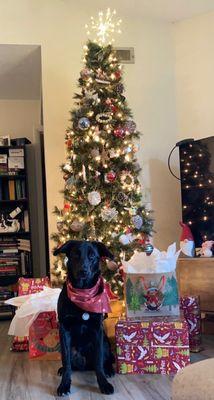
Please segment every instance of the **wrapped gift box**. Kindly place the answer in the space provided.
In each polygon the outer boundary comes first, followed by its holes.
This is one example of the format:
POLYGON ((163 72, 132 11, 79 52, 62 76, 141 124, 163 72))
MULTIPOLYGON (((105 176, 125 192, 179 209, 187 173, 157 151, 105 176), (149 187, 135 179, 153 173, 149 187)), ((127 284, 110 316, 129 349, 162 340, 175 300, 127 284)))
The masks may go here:
POLYGON ((199 296, 183 296, 180 300, 180 308, 183 310, 184 316, 188 324, 189 332, 189 337, 190 351, 194 352, 198 352, 201 351, 202 338, 201 333, 201 322, 200 301, 199 296))
POLYGON ((137 374, 145 374, 149 373, 164 374, 173 374, 190 363, 189 350, 189 339, 187 322, 182 318, 175 318, 169 317, 161 318, 160 317, 153 319, 143 319, 143 321, 123 320, 119 320, 115 327, 116 339, 116 346, 117 372, 122 374, 126 373, 137 374))
POLYGON ((44 312, 40 313, 36 319, 30 327, 29 332, 29 356, 31 359, 48 360, 61 360, 60 347, 59 337, 58 324, 56 318, 56 314, 53 310, 53 312, 44 312))
POLYGON ((48 277, 45 277, 41 278, 19 278, 18 285, 18 294, 19 296, 31 294, 39 292, 42 290, 44 286, 50 287, 50 281, 48 277))

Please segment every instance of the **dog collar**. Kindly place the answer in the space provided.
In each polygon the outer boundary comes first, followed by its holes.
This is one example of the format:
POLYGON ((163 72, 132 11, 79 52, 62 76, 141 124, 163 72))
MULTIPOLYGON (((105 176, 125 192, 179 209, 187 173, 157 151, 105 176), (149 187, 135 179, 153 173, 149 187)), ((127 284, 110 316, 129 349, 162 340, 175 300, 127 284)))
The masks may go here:
POLYGON ((109 298, 107 294, 104 281, 102 277, 100 276, 96 284, 92 288, 88 289, 78 289, 73 287, 70 281, 67 280, 66 284, 67 288, 67 294, 69 299, 80 308, 85 311, 97 313, 106 313, 111 312, 111 310, 109 302, 109 298))

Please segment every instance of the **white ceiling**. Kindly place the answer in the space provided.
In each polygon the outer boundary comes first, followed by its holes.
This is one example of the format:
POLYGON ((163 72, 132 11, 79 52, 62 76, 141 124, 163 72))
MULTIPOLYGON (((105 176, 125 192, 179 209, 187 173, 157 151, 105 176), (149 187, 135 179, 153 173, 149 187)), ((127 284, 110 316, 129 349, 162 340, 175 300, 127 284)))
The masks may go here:
POLYGON ((40 99, 41 95, 41 51, 40 46, 34 45, 0 45, 0 99, 4 99, 35 100, 40 99))
MULTIPOLYGON (((212 11, 214 11, 214 0, 135 0, 136 6, 140 6, 141 12, 143 15, 161 19, 166 21, 173 22, 182 20, 190 18, 194 16, 212 11)), ((129 2, 132 3, 132 1, 129 2)))
MULTIPOLYGON (((99 2, 99 10, 105 10, 108 6, 112 9, 116 9, 119 15, 129 15, 137 16, 141 18, 146 17, 158 19, 163 21, 174 22, 193 17, 197 15, 209 12, 214 10, 214 0, 118 0, 114 1, 110 0, 91 0, 89 3, 89 0, 78 0, 77 7, 89 8, 93 11, 88 15, 94 15, 94 10, 97 9, 99 2)), ((74 0, 60 0, 63 2, 68 4, 72 4, 74 0)))

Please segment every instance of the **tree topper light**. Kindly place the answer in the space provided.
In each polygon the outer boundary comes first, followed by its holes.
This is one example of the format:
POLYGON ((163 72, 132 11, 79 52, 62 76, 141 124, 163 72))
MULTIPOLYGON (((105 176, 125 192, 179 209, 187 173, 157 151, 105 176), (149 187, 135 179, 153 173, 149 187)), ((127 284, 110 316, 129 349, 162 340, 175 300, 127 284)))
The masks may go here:
POLYGON ((111 11, 109 7, 106 12, 107 13, 103 13, 102 11, 98 13, 98 18, 94 20, 94 17, 91 17, 91 20, 89 25, 86 24, 85 27, 87 30, 87 34, 90 35, 93 31, 96 33, 96 37, 94 41, 98 42, 99 45, 111 44, 115 41, 113 37, 114 33, 121 33, 120 26, 122 20, 120 19, 114 21, 116 13, 116 11, 115 10, 111 11))

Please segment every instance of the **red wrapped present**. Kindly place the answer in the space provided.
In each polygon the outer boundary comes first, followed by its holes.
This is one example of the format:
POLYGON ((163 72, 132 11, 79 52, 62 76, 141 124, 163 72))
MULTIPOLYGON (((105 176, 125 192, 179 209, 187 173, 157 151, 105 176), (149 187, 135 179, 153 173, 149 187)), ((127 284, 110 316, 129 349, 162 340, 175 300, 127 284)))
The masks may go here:
POLYGON ((11 351, 17 352, 28 351, 29 349, 29 344, 28 337, 26 336, 20 337, 22 336, 15 336, 13 339, 11 349, 11 351))
POLYGON ((158 374, 173 374, 190 363, 189 350, 188 326, 184 318, 179 318, 165 317, 164 319, 160 317, 143 319, 143 321, 123 320, 119 320, 115 327, 116 339, 116 346, 117 372, 122 374, 126 373, 137 374, 145 374, 149 373, 158 374))
POLYGON ((61 360, 60 347, 59 337, 58 324, 56 318, 56 313, 53 311, 50 312, 44 312, 40 313, 36 319, 30 327, 29 332, 29 356, 31 359, 48 360, 61 360))
POLYGON ((180 308, 183 310, 184 316, 188 324, 189 330, 189 337, 190 351, 194 352, 198 352, 201 351, 202 336, 201 327, 201 322, 200 301, 199 296, 185 296, 180 298, 180 308))
POLYGON ((36 293, 42 291, 44 286, 50 287, 50 281, 48 277, 44 277, 42 278, 19 278, 18 285, 18 296, 31 294, 36 293))
MULTIPOLYGON (((18 279, 18 296, 31 294, 39 292, 43 290, 43 286, 47 286, 50 287, 50 281, 48 277, 38 278, 23 278, 23 277, 18 279)), ((28 351, 29 349, 28 337, 26 336, 22 337, 16 336, 13 339, 11 347, 11 351, 17 351, 15 352, 24 351, 28 351)))

